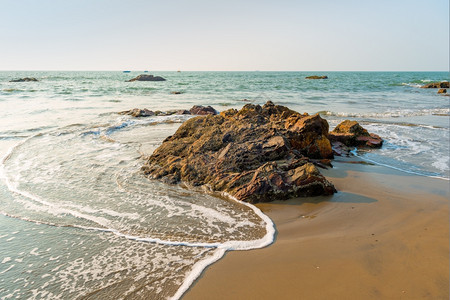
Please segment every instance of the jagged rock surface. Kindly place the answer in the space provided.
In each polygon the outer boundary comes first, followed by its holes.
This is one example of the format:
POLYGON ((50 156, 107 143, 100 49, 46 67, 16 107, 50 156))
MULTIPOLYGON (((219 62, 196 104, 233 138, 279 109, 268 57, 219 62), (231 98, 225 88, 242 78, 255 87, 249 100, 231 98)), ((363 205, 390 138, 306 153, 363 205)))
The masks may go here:
POLYGON ((330 142, 327 137, 329 128, 328 123, 317 114, 312 116, 295 112, 283 106, 275 105, 269 101, 264 106, 247 104, 240 110, 231 109, 216 115, 209 115, 193 118, 183 123, 174 135, 167 138, 163 143, 148 159, 142 169, 147 176, 173 184, 183 182, 193 186, 204 186, 218 192, 226 192, 240 200, 255 203, 300 196, 330 195, 336 191, 333 185, 323 177, 309 158, 331 158, 333 155, 330 142))
POLYGON ((333 131, 329 133, 328 137, 332 144, 341 147, 341 143, 342 144, 348 147, 358 147, 365 146, 373 148, 379 148, 382 146, 383 140, 377 135, 369 132, 365 129, 356 121, 345 120, 336 126, 336 127, 333 131))

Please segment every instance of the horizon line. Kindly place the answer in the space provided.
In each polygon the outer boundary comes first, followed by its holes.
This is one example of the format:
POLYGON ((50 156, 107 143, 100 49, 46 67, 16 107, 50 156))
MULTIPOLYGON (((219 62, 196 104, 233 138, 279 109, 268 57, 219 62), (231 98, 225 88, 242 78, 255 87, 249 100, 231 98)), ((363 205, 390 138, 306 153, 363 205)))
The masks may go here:
POLYGON ((450 74, 450 70, 148 70, 144 69, 140 70, 76 70, 64 69, 56 70, 58 69, 38 70, 18 70, 0 70, 0 72, 126 72, 188 72, 449 72, 450 74))

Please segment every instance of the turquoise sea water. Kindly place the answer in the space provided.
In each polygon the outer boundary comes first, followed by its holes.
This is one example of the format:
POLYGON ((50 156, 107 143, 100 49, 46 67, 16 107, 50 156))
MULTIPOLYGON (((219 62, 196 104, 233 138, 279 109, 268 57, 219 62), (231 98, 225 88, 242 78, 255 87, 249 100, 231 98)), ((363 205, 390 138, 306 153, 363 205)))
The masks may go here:
POLYGON ((436 89, 419 89, 426 82, 449 80, 447 72, 149 72, 167 79, 163 82, 124 82, 142 72, 0 72, 0 298, 108 298, 153 299, 178 298, 205 266, 220 258, 226 250, 261 247, 273 241, 273 229, 271 221, 252 206, 147 180, 140 175, 141 155, 148 155, 189 116, 161 116, 139 119, 118 115, 118 111, 139 107, 154 110, 188 109, 194 105, 211 105, 219 111, 241 107, 247 103, 263 104, 268 100, 301 112, 320 113, 333 127, 345 119, 358 120, 364 127, 386 139, 382 149, 355 153, 364 159, 410 173, 445 178, 449 178, 449 139, 450 97, 438 95, 436 89), (35 76, 40 82, 9 83, 10 79, 35 76), (328 80, 306 80, 305 75, 328 75, 328 80), (173 91, 183 92, 174 96, 173 91))

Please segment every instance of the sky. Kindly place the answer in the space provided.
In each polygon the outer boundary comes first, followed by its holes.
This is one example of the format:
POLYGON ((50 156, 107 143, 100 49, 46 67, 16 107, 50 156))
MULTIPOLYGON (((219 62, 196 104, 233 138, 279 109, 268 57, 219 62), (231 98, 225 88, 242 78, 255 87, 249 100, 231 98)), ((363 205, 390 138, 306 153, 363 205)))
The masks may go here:
POLYGON ((449 0, 374 0, 370 1, 354 0, 269 0, 229 0, 225 1, 203 0, 78 0, 74 1, 48 0, 0 0, 0 70, 119 70, 264 71, 449 71, 449 0))

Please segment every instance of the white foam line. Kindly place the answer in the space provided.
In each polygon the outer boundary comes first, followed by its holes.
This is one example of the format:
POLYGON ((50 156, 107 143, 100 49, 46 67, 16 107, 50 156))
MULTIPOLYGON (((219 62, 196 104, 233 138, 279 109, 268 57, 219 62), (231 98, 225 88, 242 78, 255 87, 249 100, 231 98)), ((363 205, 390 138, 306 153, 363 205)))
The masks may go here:
POLYGON ((207 259, 201 260, 194 265, 192 270, 188 276, 184 279, 183 283, 177 291, 174 296, 168 299, 177 300, 181 298, 194 282, 202 273, 208 266, 214 263, 222 258, 227 250, 218 248, 213 256, 207 259))
POLYGON ((245 245, 242 245, 242 242, 231 241, 223 243, 227 249, 232 250, 249 250, 253 249, 266 247, 274 242, 275 232, 275 227, 273 221, 258 208, 250 203, 244 202, 239 200, 227 193, 221 193, 225 196, 252 209, 266 224, 266 234, 263 238, 256 240, 249 241, 245 241, 245 245))

